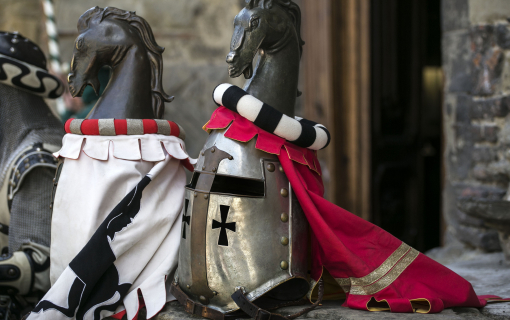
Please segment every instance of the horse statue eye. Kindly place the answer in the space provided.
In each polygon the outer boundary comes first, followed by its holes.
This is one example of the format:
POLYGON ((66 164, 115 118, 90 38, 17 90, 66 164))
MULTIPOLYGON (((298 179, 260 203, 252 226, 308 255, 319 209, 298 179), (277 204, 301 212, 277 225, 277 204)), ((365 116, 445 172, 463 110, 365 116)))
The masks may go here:
POLYGON ((251 23, 251 28, 254 29, 258 27, 259 25, 259 23, 260 19, 258 18, 256 18, 252 20, 251 23))
POLYGON ((81 49, 81 48, 83 45, 83 38, 81 38, 77 40, 76 45, 76 49, 81 49))

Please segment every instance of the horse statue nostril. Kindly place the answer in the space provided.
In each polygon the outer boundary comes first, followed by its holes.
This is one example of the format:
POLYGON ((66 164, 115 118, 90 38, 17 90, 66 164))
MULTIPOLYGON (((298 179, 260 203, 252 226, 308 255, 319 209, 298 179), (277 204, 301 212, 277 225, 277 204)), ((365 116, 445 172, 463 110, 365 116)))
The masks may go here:
POLYGON ((230 52, 227 56, 226 58, 226 62, 229 63, 235 62, 234 61, 236 57, 236 54, 234 52, 230 52))

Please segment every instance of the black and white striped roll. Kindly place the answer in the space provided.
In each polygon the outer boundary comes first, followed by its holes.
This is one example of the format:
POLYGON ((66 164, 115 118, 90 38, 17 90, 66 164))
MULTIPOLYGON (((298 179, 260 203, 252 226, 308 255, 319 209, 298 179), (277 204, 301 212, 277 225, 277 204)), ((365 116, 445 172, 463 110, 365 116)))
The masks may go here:
POLYGON ((252 96, 242 89, 236 86, 229 84, 221 84, 215 88, 213 95, 213 99, 218 106, 223 106, 239 114, 252 122, 260 128, 276 135, 298 146, 308 148, 314 150, 319 150, 327 147, 330 141, 330 132, 322 125, 309 120, 297 117, 292 118, 282 113, 274 108, 252 96))

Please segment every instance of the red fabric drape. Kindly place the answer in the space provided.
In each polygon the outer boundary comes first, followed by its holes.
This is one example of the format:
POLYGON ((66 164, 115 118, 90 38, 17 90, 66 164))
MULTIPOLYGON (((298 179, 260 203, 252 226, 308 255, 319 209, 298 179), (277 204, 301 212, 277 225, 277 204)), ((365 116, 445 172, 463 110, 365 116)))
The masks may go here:
POLYGON ((313 151, 295 146, 257 127, 252 123, 224 107, 219 107, 213 114, 210 121, 203 128, 207 130, 228 128, 224 135, 237 141, 246 142, 257 136, 256 148, 277 155, 309 222, 312 232, 312 278, 318 282, 324 267, 348 291, 345 306, 355 309, 367 310, 369 301, 373 298, 377 301, 385 301, 393 312, 414 312, 418 303, 423 305, 422 312, 437 313, 445 308, 457 306, 472 307, 484 307, 489 299, 500 298, 495 296, 477 296, 469 282, 449 269, 406 245, 384 230, 335 205, 323 198, 324 191, 319 163, 313 151))

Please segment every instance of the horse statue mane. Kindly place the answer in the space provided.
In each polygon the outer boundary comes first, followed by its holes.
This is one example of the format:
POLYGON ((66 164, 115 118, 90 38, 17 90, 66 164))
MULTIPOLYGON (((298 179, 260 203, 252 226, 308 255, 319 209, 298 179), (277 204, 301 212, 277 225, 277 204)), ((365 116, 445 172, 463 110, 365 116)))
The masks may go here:
POLYGON ((271 9, 274 5, 278 5, 285 9, 290 16, 294 26, 295 31, 296 31, 300 47, 300 53, 302 54, 304 42, 301 36, 301 11, 299 6, 291 0, 246 0, 246 8, 251 9, 258 7, 265 9, 271 9))
MULTIPOLYGON (((150 61, 151 73, 152 107, 156 118, 162 118, 164 111, 164 103, 173 101, 173 97, 165 93, 162 85, 163 63, 162 54, 165 49, 156 43, 151 27, 145 19, 139 16, 133 11, 128 11, 112 7, 101 8, 96 6, 86 12, 79 18, 77 26, 79 35, 88 30, 92 19, 100 18, 99 23, 103 22, 107 18, 113 19, 126 22, 135 29, 146 48, 147 54, 150 61)), ((115 55, 111 61, 118 62, 123 59, 126 50, 115 50, 115 55)), ((97 88, 93 88, 95 89, 97 94, 97 88)))

